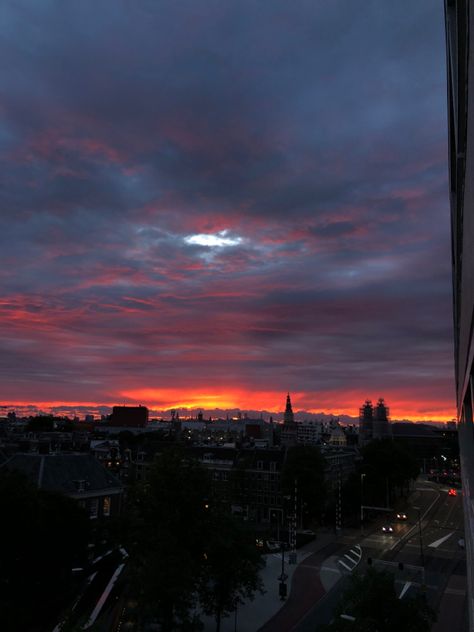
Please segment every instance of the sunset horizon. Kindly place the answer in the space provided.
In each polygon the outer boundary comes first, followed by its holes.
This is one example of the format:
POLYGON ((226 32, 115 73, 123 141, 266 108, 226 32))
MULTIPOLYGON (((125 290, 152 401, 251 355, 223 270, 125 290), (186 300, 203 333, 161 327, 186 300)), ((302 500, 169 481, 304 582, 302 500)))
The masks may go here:
MULTIPOLYGON (((215 394, 200 394, 196 392, 178 394, 170 391, 154 394, 144 391, 141 397, 133 397, 123 394, 107 401, 94 402, 90 401, 22 401, 0 403, 0 410, 8 411, 13 410, 23 412, 32 409, 46 413, 52 413, 63 410, 73 415, 74 409, 82 414, 86 410, 93 411, 122 405, 129 406, 146 406, 153 413, 169 413, 173 410, 188 411, 188 413, 220 411, 224 413, 234 411, 284 415, 286 392, 276 393, 272 392, 260 393, 239 391, 231 395, 223 393, 215 394)), ((296 415, 322 415, 338 417, 345 416, 357 419, 360 408, 367 398, 374 403, 382 396, 390 410, 390 419, 395 420, 407 420, 415 422, 448 422, 456 419, 455 409, 445 408, 441 402, 437 405, 419 403, 417 408, 408 406, 408 401, 401 399, 383 397, 383 394, 372 396, 362 394, 353 405, 347 401, 340 405, 311 405, 311 398, 307 393, 290 392, 293 408, 296 415)), ((319 401, 327 401, 319 396, 319 401)))

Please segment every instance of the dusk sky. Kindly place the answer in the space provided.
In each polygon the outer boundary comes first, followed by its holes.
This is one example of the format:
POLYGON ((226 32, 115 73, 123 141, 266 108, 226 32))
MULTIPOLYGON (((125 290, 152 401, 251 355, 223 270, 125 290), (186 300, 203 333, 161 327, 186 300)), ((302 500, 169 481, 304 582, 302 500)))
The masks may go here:
POLYGON ((56 403, 78 405, 141 403, 156 409, 187 407, 282 410, 289 390, 295 408, 354 415, 365 398, 385 397, 394 418, 449 419, 455 416, 451 312, 451 283, 447 154, 444 16, 442 0, 198 0, 3 0, 0 9, 0 266, 0 401, 7 406, 29 402, 46 409, 56 403))

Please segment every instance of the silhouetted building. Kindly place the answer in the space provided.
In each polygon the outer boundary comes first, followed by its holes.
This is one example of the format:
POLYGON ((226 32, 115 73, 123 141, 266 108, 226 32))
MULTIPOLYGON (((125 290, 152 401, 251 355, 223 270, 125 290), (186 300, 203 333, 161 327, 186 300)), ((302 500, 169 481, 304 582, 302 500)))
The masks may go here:
POLYGON ((378 401, 374 411, 373 430, 373 439, 379 439, 386 438, 391 436, 391 427, 389 419, 389 410, 385 403, 384 399, 380 398, 378 401))
POLYGON ((291 401, 289 393, 287 394, 286 405, 284 415, 284 421, 280 429, 280 441, 281 445, 286 446, 291 446, 297 444, 297 425, 294 420, 294 414, 292 408, 291 401))
POLYGON ((359 432, 360 444, 363 445, 375 439, 381 439, 391 436, 391 428, 389 418, 389 410, 383 398, 379 398, 375 408, 370 400, 366 400, 359 411, 359 432))
POLYGON ((373 430, 373 420, 374 414, 372 402, 370 400, 366 400, 363 405, 359 410, 359 439, 361 445, 368 442, 372 440, 373 430))
POLYGON ((1 467, 10 470, 22 472, 28 479, 40 489, 65 495, 76 500, 78 504, 85 510, 91 519, 106 518, 117 515, 120 511, 123 488, 120 480, 100 464, 91 454, 16 454, 5 462, 1 467))
POLYGON ((289 393, 287 395, 285 412, 284 415, 284 423, 294 423, 294 414, 292 408, 291 401, 289 393))
POLYGON ((468 589, 469 594, 468 603, 470 622, 470 629, 474 629, 474 428, 473 420, 474 376, 473 360, 474 356, 473 332, 474 326, 474 250, 472 246, 474 238, 474 101, 468 98, 474 86, 474 58, 471 62, 471 40, 474 44, 474 8, 469 0, 445 0, 447 64, 450 202, 451 206, 454 334, 456 387, 463 488, 468 589))
POLYGON ((149 415, 148 408, 144 406, 114 406, 110 420, 110 425, 124 427, 145 427, 148 422, 149 415))

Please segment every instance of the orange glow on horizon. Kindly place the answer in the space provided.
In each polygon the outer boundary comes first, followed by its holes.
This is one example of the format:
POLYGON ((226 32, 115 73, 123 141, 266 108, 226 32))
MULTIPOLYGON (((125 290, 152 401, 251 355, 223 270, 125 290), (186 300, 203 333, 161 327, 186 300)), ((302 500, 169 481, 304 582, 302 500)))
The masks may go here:
MULTIPOLYGON (((33 406, 47 413, 56 408, 97 408, 101 406, 111 407, 115 405, 144 405, 153 410, 166 411, 173 409, 207 410, 218 409, 234 409, 260 411, 276 414, 281 412, 285 409, 286 392, 276 391, 251 391, 245 388, 223 389, 173 388, 157 389, 146 388, 121 391, 113 400, 97 402, 85 401, 40 401, 14 402, 3 405, 4 410, 33 406)), ((358 417, 359 408, 368 397, 375 404, 378 398, 367 393, 347 392, 342 395, 333 392, 317 393, 294 392, 290 390, 290 394, 294 412, 302 411, 314 414, 322 413, 335 416, 346 415, 354 418, 358 417)), ((413 402, 406 396, 397 397, 395 393, 386 393, 385 400, 390 409, 390 418, 395 419, 407 419, 415 422, 432 421, 446 422, 456 418, 455 408, 442 401, 421 401, 417 399, 413 402)))

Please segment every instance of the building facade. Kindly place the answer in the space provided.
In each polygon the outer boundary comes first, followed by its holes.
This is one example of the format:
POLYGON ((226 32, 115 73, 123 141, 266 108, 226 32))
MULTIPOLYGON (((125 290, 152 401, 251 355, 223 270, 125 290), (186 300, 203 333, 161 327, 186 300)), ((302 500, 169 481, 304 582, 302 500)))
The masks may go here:
POLYGON ((474 356, 474 250, 472 246, 474 231, 474 100, 469 98, 469 89, 474 88, 474 61, 470 60, 474 47, 474 4, 469 0, 445 0, 447 71, 449 152, 449 189, 451 212, 453 280, 453 304, 456 389, 459 430, 465 523, 465 536, 468 588, 468 605, 471 629, 474 629, 474 426, 473 422, 474 376, 473 360, 474 356))

